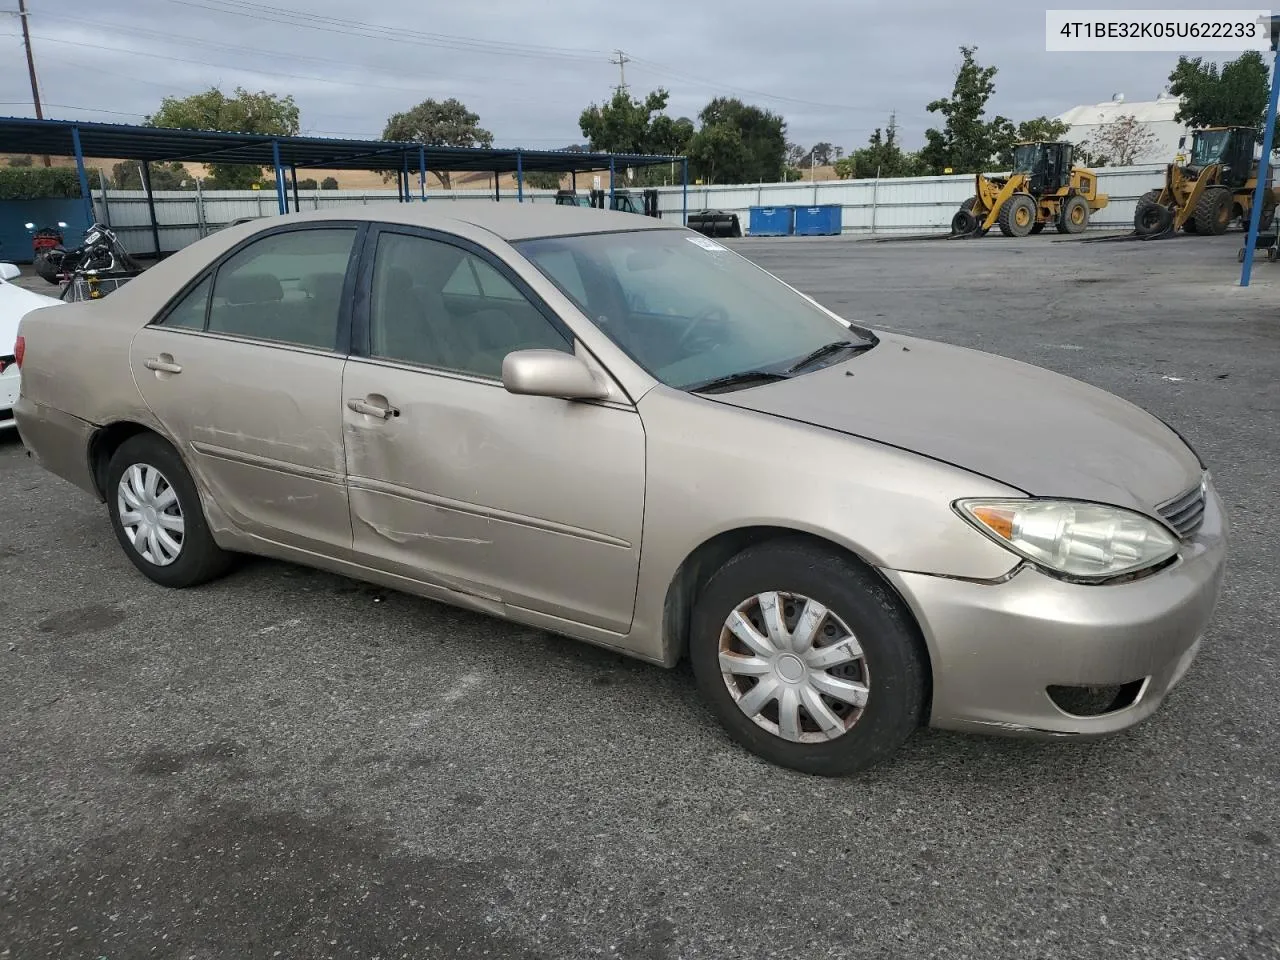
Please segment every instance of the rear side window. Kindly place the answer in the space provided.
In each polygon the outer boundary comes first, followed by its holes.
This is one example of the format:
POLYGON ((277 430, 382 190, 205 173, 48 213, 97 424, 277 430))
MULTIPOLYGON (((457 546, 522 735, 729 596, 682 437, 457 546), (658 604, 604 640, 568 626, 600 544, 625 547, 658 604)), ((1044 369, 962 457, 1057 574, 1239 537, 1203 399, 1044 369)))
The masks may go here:
POLYGON ((356 234, 355 227, 296 230, 267 236, 242 249, 218 268, 213 284, 207 331, 268 341, 331 350, 336 348, 343 286, 356 234))
POLYGON ((186 329, 203 330, 205 325, 206 313, 212 282, 212 277, 206 277, 184 297, 177 304, 162 320, 162 325, 166 327, 186 329))

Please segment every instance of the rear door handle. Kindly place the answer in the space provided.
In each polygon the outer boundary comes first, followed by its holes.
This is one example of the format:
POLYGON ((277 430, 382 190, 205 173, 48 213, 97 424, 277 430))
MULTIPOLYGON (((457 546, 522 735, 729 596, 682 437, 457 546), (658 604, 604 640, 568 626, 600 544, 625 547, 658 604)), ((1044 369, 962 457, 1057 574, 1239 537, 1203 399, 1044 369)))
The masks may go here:
POLYGON ((354 412, 382 419, 386 419, 399 415, 399 410, 391 406, 384 401, 376 401, 370 398, 352 398, 347 400, 347 407, 354 412))
POLYGON ((144 361, 144 365, 149 369, 160 372, 164 372, 174 374, 180 373, 182 369, 181 365, 173 361, 173 358, 167 354, 163 354, 159 357, 149 358, 144 361))

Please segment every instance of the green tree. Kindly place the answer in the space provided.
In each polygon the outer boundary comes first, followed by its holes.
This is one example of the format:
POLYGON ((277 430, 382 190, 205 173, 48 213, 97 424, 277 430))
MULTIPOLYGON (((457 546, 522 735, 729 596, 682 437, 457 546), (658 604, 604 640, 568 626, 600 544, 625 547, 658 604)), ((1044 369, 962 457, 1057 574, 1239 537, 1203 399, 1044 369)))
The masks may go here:
POLYGON ((920 154, 932 172, 939 174, 949 167, 956 173, 975 173, 985 170, 995 157, 1010 146, 1017 133, 1010 120, 1000 115, 989 121, 985 119, 987 103, 994 91, 994 78, 999 69, 993 66, 982 67, 974 60, 975 46, 960 46, 964 61, 957 72, 951 96, 934 100, 927 105, 927 111, 940 114, 946 119, 942 130, 931 128, 926 131, 926 144, 920 154))
POLYGON ((692 168, 691 175, 708 184, 749 182, 746 172, 751 167, 751 155, 740 131, 729 123, 720 123, 703 127, 692 140, 689 149, 689 157, 692 168))
MULTIPOLYGON (((407 111, 394 114, 387 120, 382 136, 384 140, 420 143, 431 146, 478 147, 492 147, 493 134, 480 126, 480 117, 455 98, 439 101, 428 98, 407 111)), ((436 175, 445 189, 451 188, 450 171, 430 171, 436 175)), ((390 180, 395 174, 387 171, 383 180, 390 180)))
MULTIPOLYGON (((167 163, 158 162, 150 164, 150 178, 152 191, 169 190, 194 189, 194 177, 180 162, 167 163), (187 181, 185 187, 182 181, 187 181)), ((133 161, 123 161, 113 165, 110 176, 110 182, 114 188, 122 190, 144 190, 140 163, 133 161)))
POLYGON ((336 178, 332 176, 327 176, 321 182, 320 189, 325 190, 335 190, 340 187, 336 178))
POLYGON ((562 175, 554 171, 532 171, 524 174, 524 182, 526 186, 535 189, 555 190, 560 188, 562 175))
POLYGON ((29 155, 23 155, 21 156, 11 156, 8 160, 8 166, 16 168, 29 167, 33 166, 33 157, 29 155))
MULTIPOLYGON (((603 152, 678 156, 687 154, 695 132, 693 121, 686 117, 672 118, 664 112, 670 96, 665 89, 660 88, 647 94, 643 100, 634 99, 619 89, 608 103, 600 105, 594 103, 583 110, 579 118, 580 131, 588 139, 587 149, 603 152)), ((638 168, 629 176, 623 171, 618 171, 619 180, 631 186, 660 184, 671 175, 669 169, 664 175, 663 168, 638 168)))
MULTIPOLYGON (((694 122, 687 117, 673 118, 664 112, 670 96, 665 89, 659 88, 638 101, 619 89, 604 105, 592 104, 583 110, 579 118, 579 128, 588 141, 582 149, 602 152, 677 156, 687 155, 695 133, 694 122)), ((624 170, 617 171, 618 181, 629 186, 660 185, 672 177, 670 168, 664 167, 632 168, 630 175, 624 170)))
POLYGON ((891 114, 886 129, 876 128, 870 137, 866 146, 836 161, 835 168, 837 176, 843 179, 880 177, 884 178, 917 176, 926 175, 929 171, 917 153, 904 153, 899 144, 896 117, 891 114))
MULTIPOLYGON (((291 95, 282 97, 265 91, 251 92, 239 86, 230 97, 214 86, 207 91, 184 98, 165 97, 156 113, 146 118, 144 122, 148 126, 287 136, 297 135, 300 129, 298 108, 291 95)), ((262 167, 239 164, 213 163, 208 166, 213 179, 221 189, 245 189, 261 179, 262 167)))
POLYGON ((1056 142, 1062 139, 1070 129, 1070 124, 1043 116, 1020 123, 1015 129, 1011 126, 998 134, 998 139, 1002 141, 1000 147, 999 167, 1007 169, 1013 165, 1013 150, 1017 143, 1038 142, 1056 142))
POLYGON ((694 168, 694 175, 709 183, 728 183, 775 182, 784 179, 787 154, 786 125, 782 117, 734 98, 718 97, 709 102, 700 113, 701 128, 689 145, 689 156, 694 168))
POLYGON ((1260 142, 1268 104, 1269 86, 1269 69, 1260 52, 1251 50, 1219 67, 1214 63, 1204 63, 1201 57, 1190 58, 1182 56, 1169 76, 1169 92, 1181 100, 1176 116, 1175 121, 1194 127, 1219 126, 1243 126, 1256 128, 1260 142))

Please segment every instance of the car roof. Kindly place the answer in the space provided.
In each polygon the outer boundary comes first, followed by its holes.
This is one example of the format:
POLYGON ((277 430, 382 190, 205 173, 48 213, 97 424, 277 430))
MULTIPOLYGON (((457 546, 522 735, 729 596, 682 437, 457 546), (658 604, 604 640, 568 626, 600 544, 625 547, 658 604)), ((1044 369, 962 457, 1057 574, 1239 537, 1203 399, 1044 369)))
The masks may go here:
POLYGON ((443 199, 411 202, 387 201, 264 217, 256 221, 263 229, 291 221, 367 220, 454 231, 460 223, 486 230, 507 241, 544 237, 654 229, 684 229, 681 225, 634 213, 541 202, 533 203, 484 201, 476 199, 460 200, 443 199))

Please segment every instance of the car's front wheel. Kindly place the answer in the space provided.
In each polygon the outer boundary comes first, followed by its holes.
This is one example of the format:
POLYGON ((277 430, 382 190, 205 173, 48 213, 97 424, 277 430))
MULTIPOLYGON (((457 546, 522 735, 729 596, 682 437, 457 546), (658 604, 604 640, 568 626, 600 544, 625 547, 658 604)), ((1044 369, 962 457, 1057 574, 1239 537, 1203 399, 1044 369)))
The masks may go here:
POLYGON ((175 588, 191 587, 213 579, 228 570, 232 556, 217 546, 207 526, 195 484, 175 449, 156 434, 144 433, 128 438, 113 454, 108 465, 106 497, 112 526, 122 547, 135 566, 156 583, 175 588))
POLYGON ((911 620, 898 597, 871 571, 835 550, 790 540, 760 544, 735 556, 711 577, 694 606, 689 652, 697 684, 733 740, 770 762, 815 775, 842 776, 862 770, 893 754, 920 724, 925 706, 927 666, 911 620))

